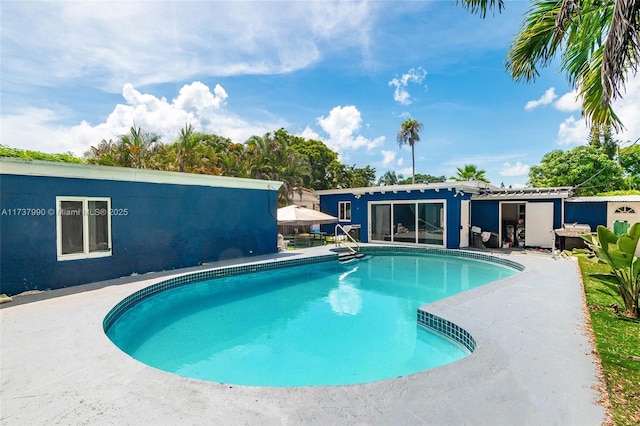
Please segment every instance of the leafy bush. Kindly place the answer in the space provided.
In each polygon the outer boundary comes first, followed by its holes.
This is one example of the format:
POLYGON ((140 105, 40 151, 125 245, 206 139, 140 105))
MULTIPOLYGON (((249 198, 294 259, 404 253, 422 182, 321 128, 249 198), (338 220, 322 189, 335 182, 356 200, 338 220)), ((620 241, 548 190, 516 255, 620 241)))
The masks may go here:
POLYGON ((19 158, 29 160, 38 160, 59 162, 78 163, 83 163, 82 159, 75 156, 70 152, 59 154, 52 154, 29 150, 25 150, 16 148, 12 148, 4 145, 0 145, 0 157, 6 157, 19 158))
POLYGON ((618 237, 609 229, 600 225, 597 229, 597 235, 588 235, 582 236, 596 260, 608 264, 611 268, 611 273, 604 274, 600 273, 590 275, 604 284, 610 289, 616 292, 629 316, 640 318, 640 308, 639 304, 640 294, 640 259, 636 255, 640 234, 640 223, 635 223, 628 229, 627 233, 618 237))

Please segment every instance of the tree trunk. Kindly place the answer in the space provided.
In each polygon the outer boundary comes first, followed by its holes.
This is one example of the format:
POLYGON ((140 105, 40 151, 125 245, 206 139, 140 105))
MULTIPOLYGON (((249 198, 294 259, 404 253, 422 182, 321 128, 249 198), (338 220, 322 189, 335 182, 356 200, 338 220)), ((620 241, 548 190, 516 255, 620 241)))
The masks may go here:
POLYGON ((412 184, 415 184, 415 162, 414 149, 414 145, 412 142, 411 146, 412 152, 412 184))

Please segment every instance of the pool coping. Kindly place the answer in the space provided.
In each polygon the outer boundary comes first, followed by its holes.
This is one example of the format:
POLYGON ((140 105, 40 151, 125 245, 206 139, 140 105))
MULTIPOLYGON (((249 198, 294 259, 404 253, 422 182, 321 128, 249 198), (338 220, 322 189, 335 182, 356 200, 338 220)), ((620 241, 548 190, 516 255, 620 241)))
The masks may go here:
MULTIPOLYGON (((255 262, 247 265, 232 265, 216 267, 202 271, 187 273, 158 282, 135 292, 118 303, 105 317, 103 321, 103 328, 107 335, 111 327, 125 312, 136 304, 159 293, 199 281, 216 279, 263 271, 268 271, 300 265, 308 265, 318 263, 335 261, 339 259, 338 251, 334 253, 310 257, 299 257, 290 259, 255 262)), ((385 253, 425 254, 426 255, 445 256, 483 261, 510 268, 520 272, 524 270, 524 266, 516 262, 482 253, 429 247, 401 246, 386 246, 372 245, 361 247, 360 252, 364 254, 385 253)), ((439 317, 418 308, 417 313, 417 321, 418 325, 443 335, 461 345, 471 352, 475 351, 476 343, 472 336, 465 330, 444 318, 439 317)))
MULTIPOLYGON (((4 308, 0 312, 2 335, 0 342, 0 363, 2 382, 0 390, 0 424, 90 423, 99 424, 132 424, 149 423, 172 424, 328 424, 601 424, 605 417, 604 408, 596 403, 599 383, 591 344, 586 332, 578 269, 575 260, 548 256, 519 254, 498 257, 525 265, 525 270, 513 276, 425 306, 421 310, 445 319, 468 331, 477 343, 476 350, 464 360, 428 371, 368 384, 320 387, 268 388, 211 383, 172 375, 141 364, 118 350, 102 333, 103 319, 117 303, 133 293, 168 277, 157 277, 4 308)), ((277 255, 262 259, 242 259, 232 264, 247 267, 249 260, 268 261, 330 255, 330 246, 277 255)), ((185 274, 176 270, 176 277, 185 274)), ((216 266, 206 265, 202 270, 216 266)))

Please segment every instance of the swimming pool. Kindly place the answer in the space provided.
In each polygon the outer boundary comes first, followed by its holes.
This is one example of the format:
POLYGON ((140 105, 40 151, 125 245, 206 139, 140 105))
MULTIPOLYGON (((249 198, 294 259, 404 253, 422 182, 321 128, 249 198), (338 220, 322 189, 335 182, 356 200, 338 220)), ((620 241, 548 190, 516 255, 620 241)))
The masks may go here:
POLYGON ((248 270, 235 271, 238 275, 185 284, 178 283, 158 292, 144 290, 138 295, 141 300, 117 306, 105 320, 105 329, 110 339, 125 352, 140 361, 157 368, 185 376, 225 383, 266 386, 302 386, 364 383, 414 373, 458 360, 470 354, 469 346, 418 325, 416 311, 419 306, 516 273, 512 268, 465 258, 429 254, 377 252, 365 260, 341 264, 334 260, 245 274, 248 270))

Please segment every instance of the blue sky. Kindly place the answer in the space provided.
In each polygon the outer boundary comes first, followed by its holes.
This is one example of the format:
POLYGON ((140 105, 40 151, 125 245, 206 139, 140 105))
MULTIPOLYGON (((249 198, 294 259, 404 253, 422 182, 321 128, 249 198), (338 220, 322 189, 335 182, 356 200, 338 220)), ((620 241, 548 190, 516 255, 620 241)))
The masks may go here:
MULTIPOLYGON (((318 1, 280 2, 151 1, 105 2, 1 1, 1 143, 7 146, 51 152, 71 151, 80 156, 103 139, 116 139, 134 124, 161 135, 163 142, 172 142, 186 122, 196 129, 225 136, 237 142, 283 127, 291 133, 320 140, 339 153, 342 163, 375 167, 379 176, 390 170, 408 177, 411 173, 411 151, 397 146, 396 135, 402 121, 410 116, 424 123, 421 141, 416 144, 416 173, 451 176, 466 163, 483 168, 492 183, 519 186, 526 184, 528 169, 552 149, 567 149, 585 143, 587 132, 573 93, 556 65, 548 66, 534 83, 515 83, 505 71, 504 58, 530 3, 522 1, 507 1, 506 12, 483 20, 464 11, 452 1, 376 1, 322 2, 318 1)), ((625 97, 613 105, 627 128, 616 138, 632 141, 640 137, 640 78, 629 79, 625 97)))

